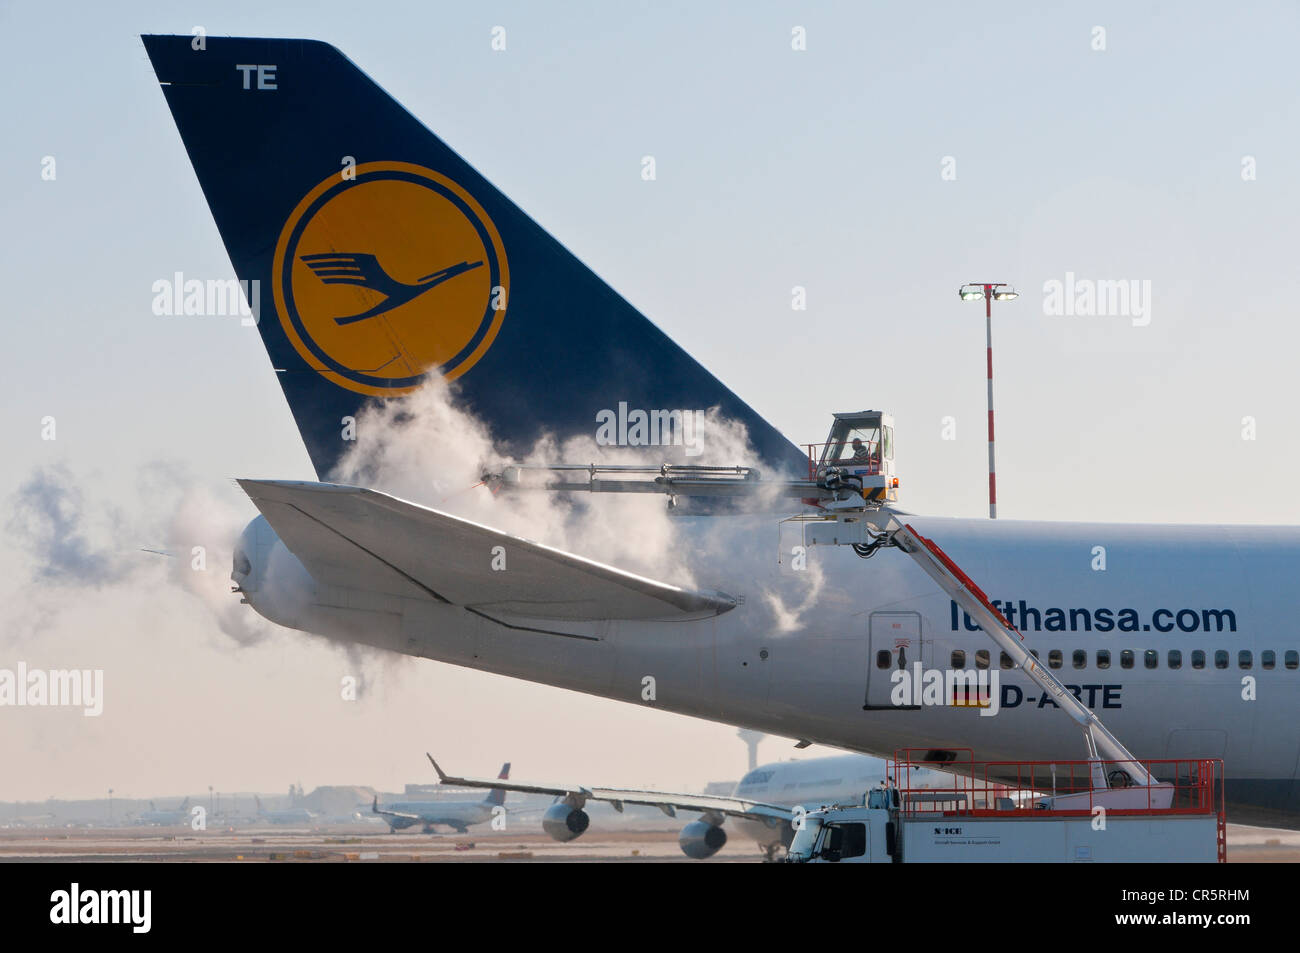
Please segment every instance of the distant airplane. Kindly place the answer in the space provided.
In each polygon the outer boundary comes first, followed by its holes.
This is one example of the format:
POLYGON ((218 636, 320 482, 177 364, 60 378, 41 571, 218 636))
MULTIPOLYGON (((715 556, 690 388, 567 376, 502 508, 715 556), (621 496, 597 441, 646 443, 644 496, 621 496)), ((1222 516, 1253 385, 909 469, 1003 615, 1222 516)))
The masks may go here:
POLYGON ((506 788, 502 785, 493 786, 493 781, 499 782, 509 778, 510 762, 505 762, 497 779, 488 782, 487 786, 491 788, 486 798, 480 801, 431 801, 399 802, 391 804, 385 809, 380 809, 376 796, 372 805, 373 813, 382 816, 389 825, 391 833, 419 824, 423 825, 423 833, 434 833, 436 825, 449 827, 461 834, 467 833, 469 826, 489 821, 499 810, 504 811, 506 788))
POLYGON ((153 801, 149 802, 150 810, 140 813, 135 820, 135 824, 161 826, 173 826, 188 823, 190 816, 189 812, 190 798, 186 797, 182 803, 174 810, 157 810, 153 801))
MULTIPOLYGON (((679 835, 679 845, 688 858, 705 859, 714 855, 728 842, 723 823, 731 817, 742 832, 753 838, 769 860, 791 843, 798 809, 812 810, 831 804, 861 804, 867 791, 893 780, 889 760, 863 755, 851 754, 764 764, 747 773, 736 786, 732 796, 698 795, 587 785, 542 784, 449 776, 428 754, 441 783, 482 788, 494 783, 516 792, 555 795, 556 800, 543 816, 543 828, 553 839, 563 842, 574 840, 587 830, 590 820, 584 808, 589 801, 609 802, 621 814, 626 804, 655 806, 672 818, 678 810, 700 812, 700 817, 686 824, 679 835)), ((954 784, 951 774, 925 769, 912 769, 906 780, 911 789, 946 788, 954 784)))
MULTIPOLYGON (((758 766, 746 773, 736 785, 734 797, 760 798, 792 808, 798 806, 811 810, 834 804, 860 804, 867 791, 895 780, 890 760, 861 754, 845 754, 815 758, 773 762, 758 766)), ((778 828, 746 818, 738 818, 737 831, 753 838, 770 860, 780 848, 788 847, 794 832, 788 824, 778 828)), ((956 783, 953 775, 939 771, 911 769, 904 782, 909 789, 951 788, 956 783)))
POLYGON ((260 820, 275 824, 306 824, 311 822, 317 815, 305 808, 299 807, 291 807, 286 809, 266 810, 263 806, 259 796, 255 795, 255 799, 257 807, 257 815, 260 820))

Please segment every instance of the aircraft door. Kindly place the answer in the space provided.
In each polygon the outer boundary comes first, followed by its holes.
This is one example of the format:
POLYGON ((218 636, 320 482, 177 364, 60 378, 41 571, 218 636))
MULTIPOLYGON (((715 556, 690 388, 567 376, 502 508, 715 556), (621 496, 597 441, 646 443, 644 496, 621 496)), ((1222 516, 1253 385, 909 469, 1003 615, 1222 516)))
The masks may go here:
POLYGON ((914 663, 920 661, 924 670, 931 667, 932 642, 922 640, 921 616, 915 612, 873 612, 869 620, 869 647, 864 710, 913 710, 920 705, 898 706, 891 703, 891 694, 895 684, 892 680, 893 672, 900 670, 907 671, 911 677, 914 663))

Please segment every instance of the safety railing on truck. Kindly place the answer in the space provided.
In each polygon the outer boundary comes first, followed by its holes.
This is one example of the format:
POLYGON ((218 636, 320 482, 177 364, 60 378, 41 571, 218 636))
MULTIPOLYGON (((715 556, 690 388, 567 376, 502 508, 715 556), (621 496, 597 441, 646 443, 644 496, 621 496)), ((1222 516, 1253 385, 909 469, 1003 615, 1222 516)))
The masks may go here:
POLYGON ((1109 815, 1132 816, 1218 815, 1220 860, 1225 859, 1223 777, 1223 765, 1220 759, 1168 759, 1139 761, 1155 783, 1148 785, 1135 784, 1118 761, 1015 761, 975 762, 969 749, 945 749, 938 758, 934 749, 903 749, 894 756, 892 780, 899 792, 900 811, 907 817, 933 816, 1010 817, 1092 816, 1102 807, 1109 815), (935 769, 950 773, 951 784, 933 783, 935 769))
MULTIPOLYGON (((881 471, 880 449, 878 443, 872 442, 867 449, 865 458, 855 460, 851 449, 843 453, 840 458, 826 462, 828 466, 834 465, 851 466, 855 468, 865 468, 865 475, 879 475, 881 471)), ((829 445, 825 443, 801 445, 806 449, 808 464, 808 479, 813 480, 818 479, 818 469, 823 449, 829 445)))

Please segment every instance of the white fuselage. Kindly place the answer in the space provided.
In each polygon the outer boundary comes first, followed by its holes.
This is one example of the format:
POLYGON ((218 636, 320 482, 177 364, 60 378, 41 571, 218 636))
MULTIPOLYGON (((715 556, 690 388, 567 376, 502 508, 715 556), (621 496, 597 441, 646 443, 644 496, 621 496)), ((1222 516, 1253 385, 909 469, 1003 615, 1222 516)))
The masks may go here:
MULTIPOLYGON (((892 761, 859 753, 834 756, 775 762, 757 766, 741 778, 733 792, 734 797, 788 807, 802 807, 810 812, 831 805, 861 804, 867 791, 894 781, 892 761)), ((762 822, 737 819, 732 822, 737 829, 765 847, 781 843, 785 829, 762 822)), ((907 783, 910 788, 952 787, 955 783, 951 775, 935 771, 913 769, 908 772, 907 783)))
POLYGON ((417 825, 429 828, 440 825, 459 830, 490 820, 492 816, 492 806, 484 802, 446 801, 419 801, 415 802, 401 802, 384 805, 382 809, 398 814, 414 815, 419 818, 384 817, 394 830, 417 825))
MULTIPOLYGON (((865 560, 845 546, 812 546, 805 571, 774 553, 775 517, 687 517, 683 534, 710 555, 693 568, 697 583, 745 600, 719 617, 683 622, 605 621, 507 627, 456 607, 415 599, 330 592, 327 601, 315 597, 312 581, 265 525, 256 557, 280 573, 275 584, 246 592, 249 603, 270 620, 315 633, 855 751, 888 755, 905 746, 945 751, 970 747, 979 761, 1083 758, 1082 734, 1017 670, 1001 670, 996 648, 905 554, 887 549, 865 560), (959 651, 970 669, 980 650, 989 650, 1000 679, 997 715, 944 705, 902 710, 888 706, 888 682, 901 646, 906 664, 949 669, 959 651), (645 673, 655 674, 655 699, 642 700, 645 673)), ((1058 523, 907 517, 913 527, 942 546, 1022 632, 1026 642, 1055 672, 1140 759, 1223 757, 1230 819, 1300 825, 1296 772, 1300 746, 1300 611, 1300 528, 1058 523)))

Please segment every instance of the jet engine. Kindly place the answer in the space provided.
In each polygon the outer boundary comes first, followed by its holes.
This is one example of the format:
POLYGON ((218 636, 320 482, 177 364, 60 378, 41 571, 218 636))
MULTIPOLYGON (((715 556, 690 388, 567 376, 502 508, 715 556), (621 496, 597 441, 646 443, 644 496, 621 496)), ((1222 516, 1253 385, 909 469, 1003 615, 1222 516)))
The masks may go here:
POLYGON ((717 853, 727 843, 727 835, 721 825, 702 819, 686 825, 679 835, 679 844, 683 852, 692 859, 705 859, 717 853))
POLYGON ((549 807, 543 816, 542 825, 547 834, 556 841, 565 842, 574 840, 587 830, 590 822, 589 815, 582 809, 561 801, 549 807))

